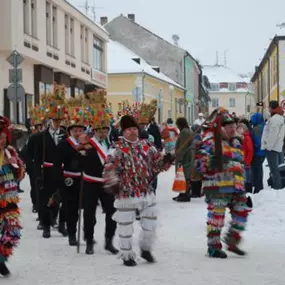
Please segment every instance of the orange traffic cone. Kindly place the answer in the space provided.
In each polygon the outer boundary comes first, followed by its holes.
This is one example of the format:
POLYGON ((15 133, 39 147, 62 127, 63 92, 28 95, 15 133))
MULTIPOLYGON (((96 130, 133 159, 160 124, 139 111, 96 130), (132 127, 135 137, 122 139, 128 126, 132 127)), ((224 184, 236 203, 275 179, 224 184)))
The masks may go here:
POLYGON ((179 166, 176 173, 176 176, 173 183, 172 191, 181 193, 185 193, 186 191, 186 181, 182 166, 179 166))

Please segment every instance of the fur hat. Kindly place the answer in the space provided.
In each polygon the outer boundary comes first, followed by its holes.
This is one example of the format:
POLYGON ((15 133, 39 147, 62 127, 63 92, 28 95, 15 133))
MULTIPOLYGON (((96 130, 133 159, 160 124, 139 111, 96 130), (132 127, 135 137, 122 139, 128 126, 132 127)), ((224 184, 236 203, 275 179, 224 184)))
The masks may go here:
POLYGON ((139 127, 138 123, 135 118, 129 115, 126 115, 122 117, 120 121, 120 126, 122 131, 127 130, 125 129, 136 127, 139 131, 139 127))

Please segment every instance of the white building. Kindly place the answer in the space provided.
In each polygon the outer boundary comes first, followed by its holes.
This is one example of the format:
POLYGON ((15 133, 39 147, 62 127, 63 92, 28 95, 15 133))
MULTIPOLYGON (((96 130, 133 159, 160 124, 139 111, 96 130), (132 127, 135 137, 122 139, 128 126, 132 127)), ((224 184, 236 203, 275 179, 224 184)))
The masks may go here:
POLYGON ((22 110, 27 114, 29 103, 39 103, 41 94, 50 91, 55 82, 66 86, 67 95, 71 96, 98 88, 107 88, 107 50, 108 32, 101 26, 92 21, 65 0, 0 0, 0 7, 0 101, 0 113, 14 119, 12 104, 7 97, 7 89, 9 85, 9 71, 12 67, 6 60, 14 49, 26 60, 18 67, 23 69, 23 79, 22 84, 25 90, 25 100, 18 107, 18 121, 22 122, 24 118, 22 110))
POLYGON ((237 116, 244 116, 248 117, 251 113, 255 111, 256 107, 254 93, 250 79, 241 76, 237 74, 227 67, 218 65, 210 66, 205 65, 202 69, 204 75, 208 78, 212 88, 208 90, 211 101, 209 104, 209 114, 218 107, 223 107, 229 110, 230 113, 236 113, 237 116))

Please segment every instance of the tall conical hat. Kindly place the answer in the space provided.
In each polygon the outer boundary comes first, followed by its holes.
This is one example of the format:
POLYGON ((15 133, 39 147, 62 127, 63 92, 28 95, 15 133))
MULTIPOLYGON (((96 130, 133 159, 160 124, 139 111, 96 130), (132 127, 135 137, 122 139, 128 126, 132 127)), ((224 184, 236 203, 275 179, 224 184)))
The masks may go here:
POLYGON ((45 107, 38 105, 34 105, 36 106, 30 106, 29 109, 29 114, 31 121, 31 125, 34 126, 43 124, 45 119, 46 119, 46 111, 45 107))
POLYGON ((137 121, 141 124, 148 124, 153 117, 154 117, 157 110, 157 100, 153 100, 149 103, 143 103, 139 106, 137 114, 137 121))
POLYGON ((46 114, 47 118, 52 119, 59 119, 63 120, 65 119, 67 115, 67 111, 65 95, 65 87, 60 85, 55 84, 53 90, 53 92, 48 93, 41 96, 41 104, 45 109, 46 114))
POLYGON ((89 113, 89 123, 92 125, 93 129, 109 128, 112 115, 111 112, 110 105, 107 104, 107 100, 106 97, 107 93, 106 90, 100 89, 92 92, 86 93, 84 103, 89 113))

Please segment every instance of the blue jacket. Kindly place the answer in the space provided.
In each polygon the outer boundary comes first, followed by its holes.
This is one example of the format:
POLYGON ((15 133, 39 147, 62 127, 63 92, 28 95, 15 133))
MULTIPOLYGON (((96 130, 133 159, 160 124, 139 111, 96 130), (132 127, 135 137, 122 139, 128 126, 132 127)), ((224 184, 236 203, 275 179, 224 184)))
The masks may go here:
POLYGON ((253 114, 251 118, 252 130, 251 132, 252 138, 254 145, 254 156, 265 156, 265 154, 264 150, 261 150, 261 141, 264 128, 265 124, 263 116, 261 113, 256 112, 256 113, 253 114))

